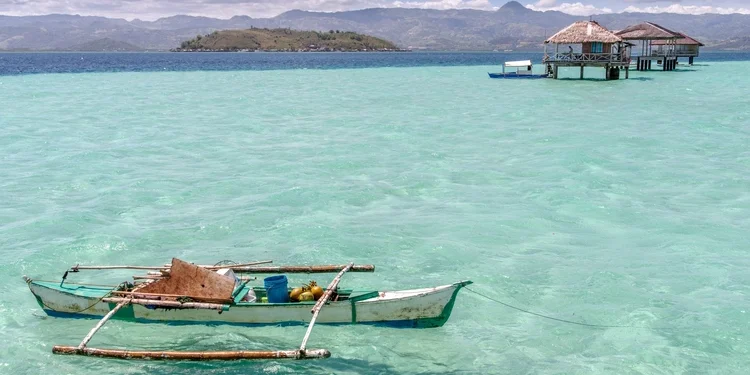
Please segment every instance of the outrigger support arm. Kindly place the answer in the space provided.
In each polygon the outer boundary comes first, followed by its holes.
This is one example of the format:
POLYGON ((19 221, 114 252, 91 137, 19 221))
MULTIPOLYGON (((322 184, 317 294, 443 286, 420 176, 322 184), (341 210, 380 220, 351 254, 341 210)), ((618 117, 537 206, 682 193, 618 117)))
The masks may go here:
POLYGON ((93 338, 94 334, 118 311, 123 307, 131 303, 131 299, 129 298, 119 303, 100 320, 84 338, 80 344, 76 348, 77 351, 80 351, 84 350, 89 341, 93 338))
POLYGON ((329 285, 325 292, 316 303, 311 311, 313 315, 299 350, 301 356, 307 356, 306 345, 320 311, 325 304, 330 298, 332 294, 336 289, 343 275, 354 267, 354 263, 350 263, 341 270, 329 285))

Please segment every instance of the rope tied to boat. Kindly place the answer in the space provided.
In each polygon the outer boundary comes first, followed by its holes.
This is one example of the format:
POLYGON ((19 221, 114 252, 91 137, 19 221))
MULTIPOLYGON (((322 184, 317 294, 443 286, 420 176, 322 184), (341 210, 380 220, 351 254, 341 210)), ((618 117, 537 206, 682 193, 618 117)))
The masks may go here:
POLYGON ((554 317, 534 312, 521 308, 512 305, 486 295, 469 288, 465 287, 466 290, 488 300, 518 311, 546 319, 564 323, 594 328, 604 329, 613 328, 629 328, 652 329, 657 329, 666 330, 673 329, 675 328, 655 327, 636 326, 628 325, 610 325, 592 324, 568 320, 554 317))
MULTIPOLYGON (((109 292, 106 293, 95 302, 89 306, 80 310, 76 311, 66 311, 67 313, 71 313, 76 314, 81 313, 90 309, 99 303, 105 298, 110 295, 112 291, 118 291, 129 288, 133 285, 126 280, 118 285, 109 292)), ((55 309, 49 306, 41 299, 37 298, 39 302, 44 307, 50 310, 55 311, 55 309)))

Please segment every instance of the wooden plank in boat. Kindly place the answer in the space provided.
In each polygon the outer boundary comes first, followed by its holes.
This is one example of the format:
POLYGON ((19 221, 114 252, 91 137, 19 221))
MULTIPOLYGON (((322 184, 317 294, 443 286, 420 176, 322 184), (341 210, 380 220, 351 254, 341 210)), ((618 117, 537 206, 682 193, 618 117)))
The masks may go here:
POLYGON ((223 300, 231 300, 235 285, 235 281, 231 278, 175 258, 173 258, 169 277, 151 283, 138 291, 144 293, 166 294, 186 296, 198 300, 204 299, 223 300))

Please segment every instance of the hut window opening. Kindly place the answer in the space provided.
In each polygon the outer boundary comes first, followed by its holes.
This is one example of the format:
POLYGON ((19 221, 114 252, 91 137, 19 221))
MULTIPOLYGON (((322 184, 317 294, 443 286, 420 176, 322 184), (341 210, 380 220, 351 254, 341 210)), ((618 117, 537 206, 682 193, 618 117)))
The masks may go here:
POLYGON ((595 42, 591 43, 591 53, 603 53, 603 43, 599 42, 595 42))

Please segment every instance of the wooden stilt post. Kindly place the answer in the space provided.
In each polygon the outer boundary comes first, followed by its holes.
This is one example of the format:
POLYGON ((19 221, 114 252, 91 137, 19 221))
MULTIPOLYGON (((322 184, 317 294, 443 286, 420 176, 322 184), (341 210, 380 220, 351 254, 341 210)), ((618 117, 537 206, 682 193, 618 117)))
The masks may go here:
POLYGON ((559 67, 558 65, 554 65, 553 72, 553 79, 558 79, 558 73, 559 67))
POLYGON ((349 265, 342 270, 338 274, 329 285, 325 292, 317 302, 311 311, 313 314, 309 325, 300 347, 300 355, 304 357, 307 342, 311 333, 320 311, 335 290, 343 275, 352 268, 354 264, 350 263, 349 265))
POLYGON ((625 67, 625 79, 629 79, 629 67, 625 67))
POLYGON ((123 307, 130 304, 130 299, 126 299, 118 304, 100 320, 84 338, 77 348, 78 351, 83 351, 83 350, 94 335, 113 315, 123 307))
POLYGON ((580 79, 583 80, 584 78, 584 65, 581 65, 580 70, 580 79))

